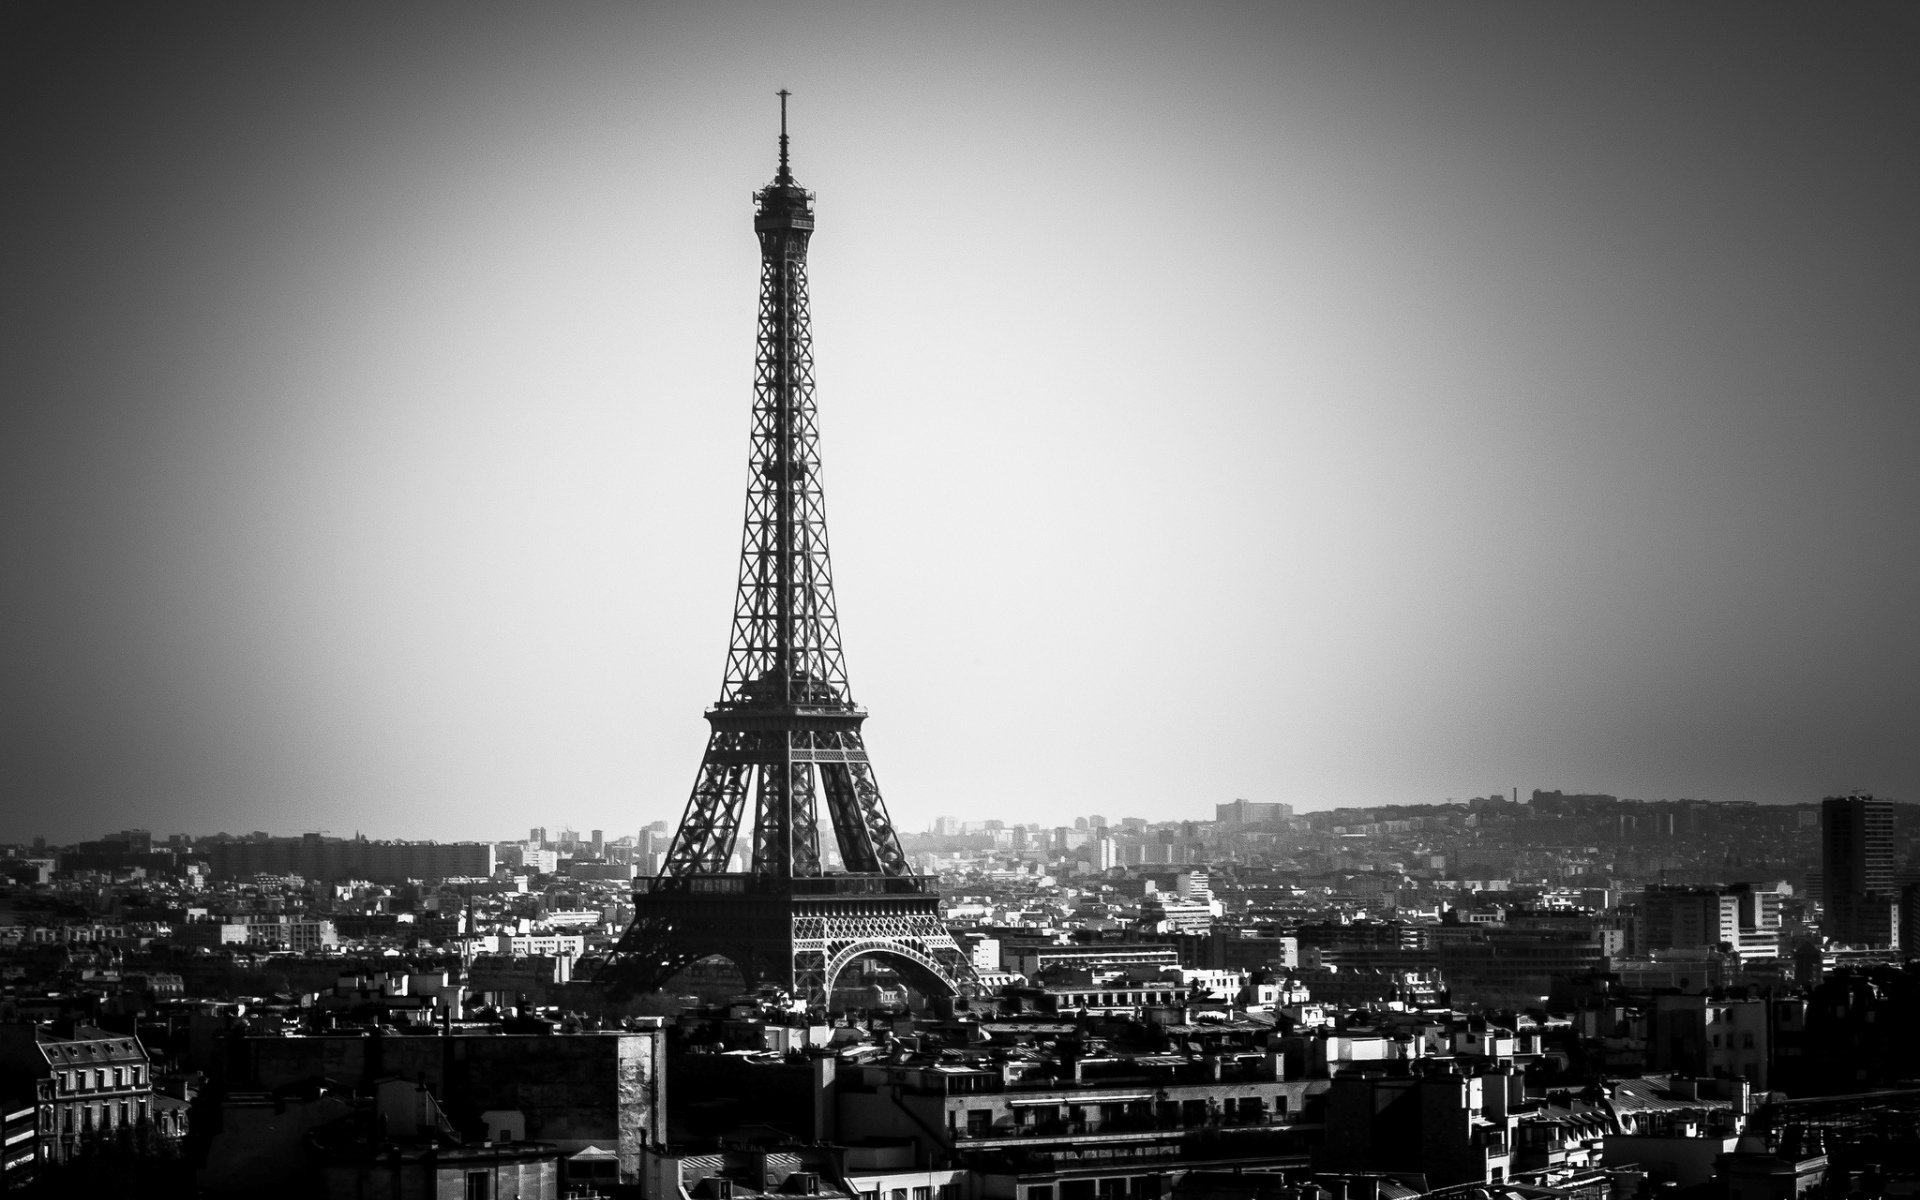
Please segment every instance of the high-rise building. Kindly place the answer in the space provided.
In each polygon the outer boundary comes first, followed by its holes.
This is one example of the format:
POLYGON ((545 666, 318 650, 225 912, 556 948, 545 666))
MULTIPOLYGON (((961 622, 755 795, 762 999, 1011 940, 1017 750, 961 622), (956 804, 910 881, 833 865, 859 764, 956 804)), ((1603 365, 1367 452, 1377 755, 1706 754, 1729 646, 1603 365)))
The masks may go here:
POLYGON ((1741 883, 1730 887, 1652 886, 1647 889, 1631 927, 1633 953, 1642 954, 1660 950, 1729 947, 1744 959, 1778 958, 1780 925, 1778 894, 1761 884, 1741 883))
POLYGON ((1893 802, 1862 795, 1824 798, 1821 813, 1822 845, 1821 865, 1825 911, 1822 930, 1832 941, 1856 945, 1893 945, 1899 942, 1897 897, 1894 893, 1893 802))
POLYGON ((1216 804, 1216 821, 1225 825, 1240 826, 1278 822, 1293 815, 1292 805, 1276 802, 1255 802, 1237 798, 1231 804, 1216 804))
POLYGON ((1093 840, 1091 862, 1095 870, 1104 872, 1118 865, 1120 861, 1115 840, 1103 831, 1093 840))

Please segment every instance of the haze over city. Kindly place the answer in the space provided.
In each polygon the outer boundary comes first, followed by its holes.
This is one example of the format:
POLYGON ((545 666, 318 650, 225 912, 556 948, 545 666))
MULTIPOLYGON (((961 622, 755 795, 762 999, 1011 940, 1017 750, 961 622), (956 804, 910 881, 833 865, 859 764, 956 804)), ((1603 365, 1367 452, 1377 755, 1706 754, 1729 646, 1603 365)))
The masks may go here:
POLYGON ((1202 817, 1236 796, 1314 809, 1545 789, 1779 803, 1858 789, 1911 799, 1920 780, 1915 620, 1920 273, 1919 17, 1898 5, 1288 6, 575 5, 566 8, 13 4, 0 13, 0 120, 13 181, 4 205, 4 678, 0 701, 0 837, 70 839, 124 826, 490 839, 545 825, 625 831, 681 813, 725 652, 745 485, 757 267, 748 195, 773 174, 779 86, 793 89, 794 172, 819 197, 811 291, 828 511, 851 680, 886 801, 903 829, 948 813, 1057 824, 1078 815, 1202 817))

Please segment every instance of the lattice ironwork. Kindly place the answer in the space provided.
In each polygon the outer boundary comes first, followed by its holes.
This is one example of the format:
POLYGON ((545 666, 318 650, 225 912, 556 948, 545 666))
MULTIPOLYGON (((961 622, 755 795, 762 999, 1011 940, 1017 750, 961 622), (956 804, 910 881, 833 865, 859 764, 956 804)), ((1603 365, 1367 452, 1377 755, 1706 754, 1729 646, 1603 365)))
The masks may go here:
POLYGON ((755 227, 762 259, 753 414, 752 451, 736 598, 720 699, 706 714, 712 733, 688 803, 659 875, 635 894, 636 918, 610 964, 653 987, 697 956, 724 952, 751 978, 777 979, 820 1001, 844 962, 844 946, 863 943, 952 992, 971 980, 971 969, 942 923, 927 881, 912 875, 867 756, 861 729, 867 714, 852 701, 835 605, 821 480, 806 258, 814 226, 813 194, 798 185, 790 170, 783 91, 779 167, 773 182, 755 194, 755 227), (843 917, 867 929, 830 937, 799 931, 808 883, 843 879, 885 881, 879 892, 839 888, 843 917), (746 872, 730 873, 750 794, 754 811, 746 872), (831 871, 821 843, 822 805, 841 869, 831 871))

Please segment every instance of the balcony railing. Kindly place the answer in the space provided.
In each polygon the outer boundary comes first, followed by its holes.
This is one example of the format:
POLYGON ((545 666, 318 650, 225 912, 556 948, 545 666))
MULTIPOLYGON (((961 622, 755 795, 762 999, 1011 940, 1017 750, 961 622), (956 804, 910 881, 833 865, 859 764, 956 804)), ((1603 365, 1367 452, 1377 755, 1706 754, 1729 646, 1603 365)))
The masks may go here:
POLYGON ((956 1128, 956 1138, 968 1141, 995 1141, 1013 1139, 1041 1140, 1160 1133, 1192 1133, 1287 1128, 1295 1123, 1291 1115, 1267 1112, 1254 1116, 1213 1114, 1197 1121, 1176 1117, 1123 1115, 1105 1119, 1045 1120, 1016 1125, 956 1128))

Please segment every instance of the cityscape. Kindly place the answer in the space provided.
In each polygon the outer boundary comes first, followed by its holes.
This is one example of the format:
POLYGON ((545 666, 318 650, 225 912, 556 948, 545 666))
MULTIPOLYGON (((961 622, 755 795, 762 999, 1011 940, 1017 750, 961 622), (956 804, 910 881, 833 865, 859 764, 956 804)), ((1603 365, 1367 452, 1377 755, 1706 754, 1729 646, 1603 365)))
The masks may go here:
POLYGON ((1905 1195, 1920 1187, 1920 1052, 1903 1030, 1920 1007, 1920 806, 1857 793, 1787 804, 1631 799, 1539 789, 1441 803, 1296 812, 1287 802, 1233 798, 1203 821, 1089 814, 1062 825, 945 815, 919 834, 897 828, 877 783, 842 651, 820 479, 807 263, 816 198, 795 178, 783 89, 776 173, 754 197, 761 270, 752 461, 729 656, 685 815, 631 832, 537 827, 510 841, 394 841, 314 832, 195 835, 127 829, 69 845, 11 844, 0 859, 0 1054, 6 1186, 46 1194, 585 1197, 943 1200, 1536 1200, 1905 1195))
MULTIPOLYGON (((841 460, 816 380, 844 311, 884 359, 888 301, 815 292, 812 271, 866 202, 810 188, 815 163, 889 158, 878 137, 811 140, 805 89, 778 88, 748 135, 717 121, 684 140, 754 145, 752 207, 727 210, 728 252, 654 243, 635 263, 685 256, 728 288, 752 387, 729 412, 749 433, 739 538, 679 509, 742 474, 700 436, 645 438, 675 469, 648 528, 737 548, 730 606, 670 553, 635 576, 572 575, 578 606, 633 604, 641 638, 567 637, 567 593, 527 579, 608 550, 488 467, 460 522, 511 526, 550 558, 506 556, 482 533, 444 561, 401 539, 378 570, 365 537, 424 511, 392 496, 438 490, 386 409, 343 442, 396 454, 390 507, 342 473, 318 509, 359 507, 361 524, 295 526, 265 490, 202 479, 192 436, 151 460, 155 495, 183 488, 251 531, 183 517, 173 539, 48 551, 87 503, 57 465, 19 485, 16 642, 0 857, 0 1192, 8 1196, 364 1200, 1880 1200, 1920 1194, 1920 805, 1897 794, 1911 767, 1911 622, 1898 578, 1837 588, 1841 563, 1903 564, 1886 484, 1749 524, 1751 463, 1815 439, 1769 436, 1644 510, 1608 470, 1663 444, 1657 418, 1590 463, 1570 453, 1500 503, 1358 516, 1394 472, 1355 450, 1380 484, 1269 522, 1258 504, 1156 516, 1118 479, 1182 457, 1180 439, 1228 411, 1195 406, 1117 439, 1072 416, 1054 490, 952 463, 1021 441, 1018 404, 995 426, 950 397, 908 435, 849 439, 915 486, 1009 523, 954 540, 931 509, 855 484, 894 542, 854 539, 856 561, 881 564, 880 671, 933 717, 870 728, 842 635, 869 619, 829 552, 825 462, 841 460), (680 618, 703 596, 727 638, 717 693, 679 694, 680 618), (1444 779, 1489 756, 1553 785, 1407 804, 1422 757, 1444 779), (646 765, 615 772, 584 711, 651 714, 623 739, 646 765), (1610 761, 1631 793, 1662 773, 1715 782, 1708 799, 1588 792, 1610 761), (693 777, 677 819, 651 820, 669 754, 693 777), (542 699, 614 673, 627 678, 533 719, 542 699), (649 706, 702 704, 703 742, 649 706), (1004 612, 995 638, 942 605, 1004 612), (1891 788, 1809 787, 1839 774, 1889 779, 1891 788), (268 828, 207 832, 213 814, 268 828), (1617 540, 1632 567, 1595 566, 1617 540)), ((327 137, 260 137, 211 157, 243 62, 256 96, 288 94, 256 55, 274 45, 332 114, 360 77, 423 87, 374 118, 462 109, 468 73, 555 56, 518 99, 626 64, 608 45, 691 45, 676 8, 586 8, 568 31, 521 13, 452 21, 425 3, 380 18, 268 12, 252 30, 214 27, 238 8, 154 16, 22 7, 17 29, 85 80, 202 56, 226 70, 202 93, 154 92, 202 127, 154 157, 165 169, 324 153, 327 137)), ((1210 9, 1188 29, 1148 10, 1019 31, 1009 64, 1046 42, 1047 96, 1069 91, 1069 59, 1135 54, 1202 89, 1216 60, 1258 79, 1300 39, 1402 50, 1401 67, 1436 59, 1434 16, 1321 18, 1300 5, 1276 19, 1210 9)), ((461 337, 409 359, 435 308, 373 289, 284 343, 256 296, 182 344, 249 346, 256 371, 325 367, 342 313, 408 343, 369 371, 540 371, 619 325, 555 318, 530 342, 461 337)), ((1058 368, 1079 314, 1037 285, 1050 268, 1031 260, 941 334, 967 350, 911 365, 928 379, 984 357, 1006 378, 1058 368), (980 349, 1027 326, 1046 329, 1035 357, 980 349)), ((1206 491, 1248 445, 1262 484, 1293 447, 1331 480, 1341 431, 1220 438, 1158 495, 1206 491)), ((115 425, 81 393, 160 347, 72 367, 32 338, 40 422, 115 425)), ((972 178, 956 167, 911 205, 942 233, 1047 165, 1044 157, 972 178)), ((538 421, 485 448, 459 407, 420 420, 437 454, 515 464, 538 421)), ((1808 76, 1836 85, 1860 61, 1920 96, 1862 18, 1808 76)), ((122 106, 96 101, 58 134, 14 139, 45 163, 78 161, 122 106)), ((357 211, 304 197, 309 221, 357 234, 421 157, 395 154, 357 211)), ((234 446, 325 439, 293 402, 240 412, 234 446)), ((1139 360, 1167 361, 1177 270, 1137 293, 1139 360)), ((1858 374, 1859 466, 1908 428, 1874 397, 1906 379, 1858 374)), ((115 238, 181 247, 105 201, 54 239, 115 238)), ((921 36, 886 15, 823 5, 826 23, 897 48, 921 36)), ((1636 16, 1590 29, 1618 49, 1563 61, 1608 79, 1645 30, 1636 16)), ((362 263, 397 264, 453 222, 439 209, 362 263)), ((593 508, 591 431, 550 454, 593 508)), ((937 248, 865 260, 934 292, 937 248)), ((1453 417, 1491 376, 1432 358, 1453 417)), ((32 104, 88 88, 21 58, 32 104)), ((1099 418, 1128 410, 1126 369, 1083 393, 1099 418)), ((1576 403, 1536 445, 1598 445, 1576 403)), ((109 309, 165 272, 103 267, 109 309)), ((137 510, 141 494, 102 470, 93 506, 137 510)), ((1507 15, 1454 43, 1516 69, 1532 57, 1485 49, 1507 15)), ((1251 322, 1246 380, 1272 373, 1266 323, 1251 322)), ((236 289, 239 273, 198 265, 167 285, 236 289)), ((1027 111, 989 143, 1005 154, 1052 118, 1027 111)), ((1139 184, 1177 176, 1177 122, 1139 184)), ((1487 444, 1468 436, 1434 461, 1461 474, 1487 444)), ((1809 339, 1837 347, 1873 323, 1859 312, 1809 339)), ((489 174, 483 236, 515 206, 489 174)), ((1784 470, 1768 506, 1805 501, 1803 472, 1784 470)), ((701 84, 680 76, 675 128, 688 130, 701 84)), ((700 304, 641 270, 662 311, 700 304)), ((1360 347, 1401 332, 1348 311, 1360 347)), ((56 172, 26 206, 85 193, 56 172)), ((813 75, 828 113, 868 112, 813 75)), ((289 275, 320 280, 346 269, 321 254, 289 275)), ((1587 110, 1633 126, 1621 90, 1587 110)), ((31 280, 77 259, 19 254, 31 280)), ((1524 220, 1500 220, 1501 254, 1527 242, 1524 220)), ((1412 441, 1423 409, 1381 407, 1412 441)), ((1131 209, 1103 169, 1098 208, 1131 209)), ((1667 381, 1725 365, 1704 350, 1667 381)), ((1197 347, 1237 320, 1212 309, 1197 347)), ((1488 344, 1524 359, 1516 325, 1488 344)), ((235 220, 202 249, 252 238, 235 220)), ((1837 129, 1851 93, 1809 127, 1837 129)), ((1717 46, 1716 21, 1677 34, 1717 46)), ((1187 280, 1233 278, 1223 257, 1187 280)))
MULTIPOLYGON (((7 1182, 111 1194, 133 1162, 151 1195, 340 1195, 354 1188, 483 1186, 490 1195, 712 1196, 717 1188, 881 1200, 922 1187, 960 1198, 1378 1195, 1771 1196, 1898 1187, 1920 1170, 1920 1057, 1905 1030, 1920 1001, 1920 806, 1853 794, 1789 806, 1638 800, 1540 790, 1441 804, 1295 814, 1286 804, 1233 799, 1202 822, 1089 815, 1061 827, 948 817, 899 841, 964 956, 948 994, 885 952, 857 960, 809 1003, 791 978, 750 987, 725 957, 696 959, 659 989, 621 992, 609 967, 677 833, 661 822, 632 833, 535 827, 514 841, 395 842, 321 835, 112 833, 72 845, 9 845, 0 920, 7 1182)), ((751 875, 742 850, 714 879, 751 875)))

